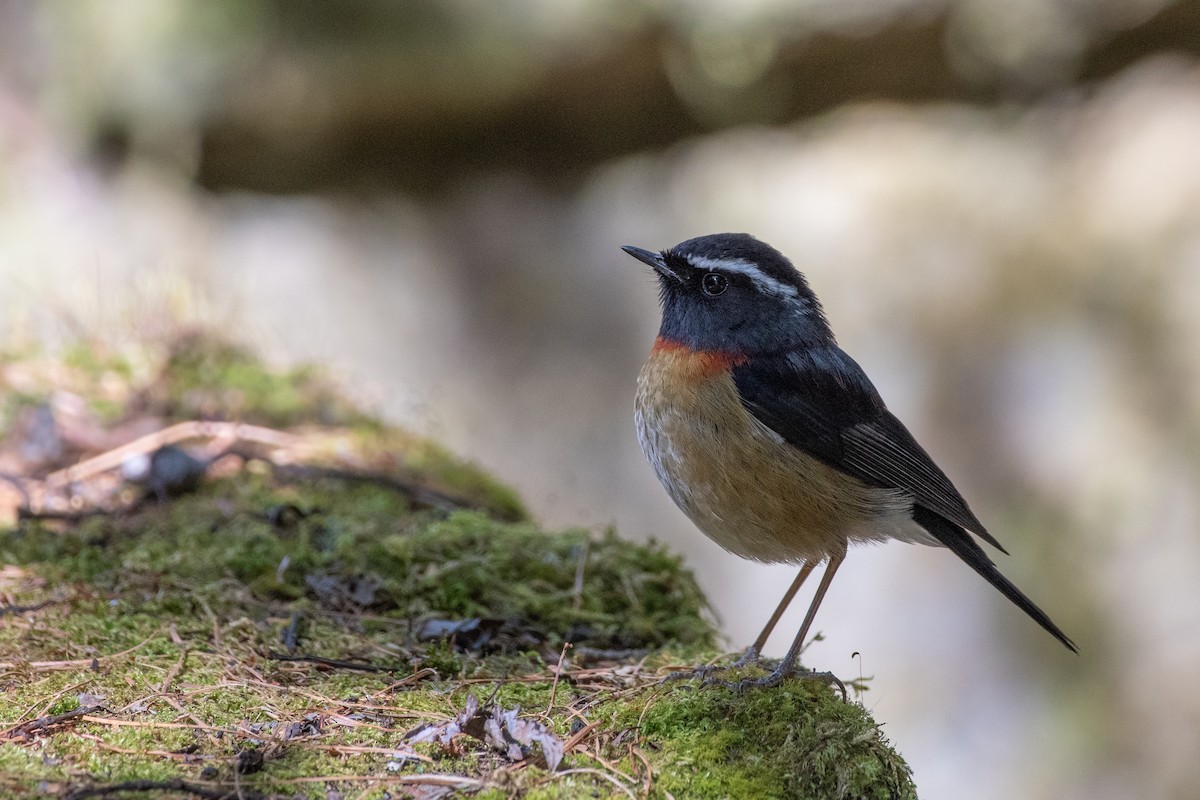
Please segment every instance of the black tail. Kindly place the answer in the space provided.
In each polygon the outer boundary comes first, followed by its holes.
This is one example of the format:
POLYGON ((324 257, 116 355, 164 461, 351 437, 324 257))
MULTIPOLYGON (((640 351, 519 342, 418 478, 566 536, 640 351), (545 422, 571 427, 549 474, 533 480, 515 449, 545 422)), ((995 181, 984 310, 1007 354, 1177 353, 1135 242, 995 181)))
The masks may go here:
POLYGON ((1077 647, 1050 619, 1047 615, 1006 578, 999 571, 983 550, 964 529, 933 512, 918 506, 914 506, 913 519, 968 564, 973 569, 1047 631, 1073 652, 1079 653, 1077 647))

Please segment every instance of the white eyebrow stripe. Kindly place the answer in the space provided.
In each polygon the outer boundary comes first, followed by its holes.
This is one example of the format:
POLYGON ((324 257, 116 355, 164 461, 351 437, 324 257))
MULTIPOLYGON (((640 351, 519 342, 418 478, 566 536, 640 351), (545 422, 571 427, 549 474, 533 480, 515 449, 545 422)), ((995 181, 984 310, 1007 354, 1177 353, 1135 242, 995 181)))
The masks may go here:
POLYGON ((796 287, 782 282, 766 274, 753 263, 740 259, 712 259, 707 257, 687 255, 687 260, 693 267, 703 270, 720 270, 745 275, 757 284, 763 291, 780 296, 789 297, 796 297, 798 293, 796 287))

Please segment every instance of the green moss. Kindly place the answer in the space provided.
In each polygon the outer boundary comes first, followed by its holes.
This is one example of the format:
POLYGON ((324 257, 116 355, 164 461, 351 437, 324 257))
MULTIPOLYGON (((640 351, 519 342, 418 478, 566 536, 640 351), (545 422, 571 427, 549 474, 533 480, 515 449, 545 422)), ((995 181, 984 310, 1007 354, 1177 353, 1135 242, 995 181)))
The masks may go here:
POLYGON ((400 474, 407 479, 453 497, 468 501, 495 518, 506 521, 520 521, 528 518, 527 511, 517 495, 512 489, 475 465, 453 454, 437 443, 406 431, 369 424, 359 424, 353 430, 352 449, 361 454, 364 459, 387 472, 400 474))
POLYGON ((21 417, 22 413, 36 408, 45 402, 45 398, 23 392, 6 390, 0 385, 0 435, 8 435, 14 424, 21 417))
POLYGON ((62 697, 47 709, 47 715, 57 715, 73 711, 80 708, 80 702, 77 696, 62 697))
POLYGON ((61 357, 62 365, 96 377, 111 372, 127 380, 132 378, 134 370, 128 359, 122 353, 115 353, 87 342, 75 342, 64 349, 61 357))
POLYGON ((68 346, 59 357, 31 350, 0 351, 0 442, 30 410, 46 405, 53 392, 62 391, 84 398, 100 423, 107 424, 150 416, 166 423, 201 419, 244 422, 286 429, 302 428, 307 450, 326 456, 327 465, 338 468, 349 453, 354 469, 409 484, 439 507, 475 507, 505 522, 527 519, 525 508, 511 489, 481 469, 426 438, 388 425, 360 409, 318 368, 308 365, 285 370, 269 369, 249 351, 205 330, 194 330, 163 343, 114 352, 93 342, 68 346))
MULTIPOLYGON (((479 798, 674 797, 913 797, 908 771, 862 709, 802 680, 739 696, 724 690, 658 685, 652 672, 658 665, 710 658, 715 638, 696 582, 679 558, 658 545, 626 542, 612 532, 546 531, 529 522, 511 490, 427 440, 390 428, 350 407, 313 371, 270 373, 239 348, 200 338, 178 342, 153 381, 130 388, 120 415, 208 416, 304 427, 310 448, 341 468, 342 458, 400 483, 277 473, 256 464, 176 499, 71 523, 26 521, 0 535, 0 590, 16 605, 48 607, 0 618, 0 725, 12 734, 0 751, 0 796, 41 796, 86 781, 201 780, 287 796, 323 798, 332 790, 363 798, 404 792, 387 780, 424 773, 461 775, 486 781, 479 798), (558 774, 513 764, 476 738, 406 748, 403 734, 426 722, 444 722, 462 712, 469 694, 539 720, 563 739, 594 723, 558 774), (415 633, 424 619, 480 619, 492 637, 484 645, 421 640, 415 633), (630 662, 583 669, 577 656, 584 647, 631 650, 630 662), (21 727, 35 718, 76 711, 86 704, 100 710, 49 729, 21 727), (238 753, 250 747, 265 755, 262 771, 233 778, 238 753), (565 641, 575 644, 568 674, 552 689, 551 670, 565 641), (280 659, 290 627, 297 660, 280 659), (465 501, 476 510, 446 511, 465 501)), ((84 352, 69 355, 72 387, 96 386, 96 372, 135 382, 139 370, 84 352)))
POLYGON ((32 522, 0 536, 0 558, 12 564, 35 565, 58 580, 82 581, 133 600, 125 613, 145 607, 148 613, 192 613, 199 601, 243 607, 308 597, 327 610, 372 614, 399 621, 426 617, 490 619, 528 647, 572 641, 602 648, 650 648, 666 645, 711 646, 712 629, 701 617, 704 602, 692 575, 660 546, 625 543, 611 532, 596 538, 581 529, 549 534, 527 523, 505 523, 476 512, 458 512, 447 517, 410 511, 403 496, 383 487, 341 484, 334 480, 276 486, 268 476, 250 475, 213 483, 206 491, 126 517, 95 517, 62 534, 32 522), (271 510, 289 504, 301 506, 303 516, 283 528, 272 524, 271 510), (582 563, 582 579, 577 592, 576 577, 582 563))
POLYGON ((178 337, 172 344, 159 375, 147 389, 143 401, 165 416, 184 418, 230 419, 272 426, 289 426, 308 422, 329 425, 353 425, 365 417, 345 401, 319 370, 308 366, 282 371, 271 370, 249 352, 208 332, 196 331, 178 337))
POLYGON ((916 798, 910 772, 860 705, 849 703, 820 682, 793 679, 768 691, 748 691, 741 694, 725 689, 694 690, 680 686, 645 709, 642 730, 649 742, 659 749, 658 758, 665 766, 659 777, 659 787, 675 795, 695 798, 764 797, 812 798, 816 800, 916 798))

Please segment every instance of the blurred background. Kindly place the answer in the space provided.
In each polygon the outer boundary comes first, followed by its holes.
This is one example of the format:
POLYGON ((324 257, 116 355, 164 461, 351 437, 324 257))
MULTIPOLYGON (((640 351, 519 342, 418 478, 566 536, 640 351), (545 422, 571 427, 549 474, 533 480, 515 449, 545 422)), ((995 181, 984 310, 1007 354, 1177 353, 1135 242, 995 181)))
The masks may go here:
MULTIPOLYGON (((387 417, 433 435, 517 485, 543 523, 617 528, 628 538, 660 538, 688 555, 734 648, 750 642, 794 573, 741 561, 708 542, 673 508, 642 459, 630 421, 635 377, 657 329, 654 279, 619 246, 660 248, 705 232, 748 231, 782 249, 811 280, 843 344, 1013 554, 997 561, 1081 646, 1073 657, 945 551, 897 544, 852 552, 816 622, 826 636, 806 653, 806 663, 848 677, 875 676, 862 698, 913 767, 923 798, 1193 798, 1200 781, 1200 149, 1200 0, 678 0, 651 4, 625 0, 360 0, 336 4, 282 0, 0 0, 0 342, 56 347, 83 336, 116 347, 199 323, 217 326, 277 362, 322 361, 387 417)), ((805 594, 769 649, 781 654, 808 600, 805 594)))

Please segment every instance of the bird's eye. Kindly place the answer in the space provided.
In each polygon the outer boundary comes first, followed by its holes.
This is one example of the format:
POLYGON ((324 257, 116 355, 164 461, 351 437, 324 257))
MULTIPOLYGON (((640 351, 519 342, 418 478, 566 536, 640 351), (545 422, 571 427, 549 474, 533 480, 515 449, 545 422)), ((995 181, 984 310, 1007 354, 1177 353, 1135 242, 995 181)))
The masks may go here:
POLYGON ((704 293, 708 296, 716 296, 725 292, 728 287, 728 279, 723 275, 716 272, 708 272, 702 277, 701 286, 704 293))

